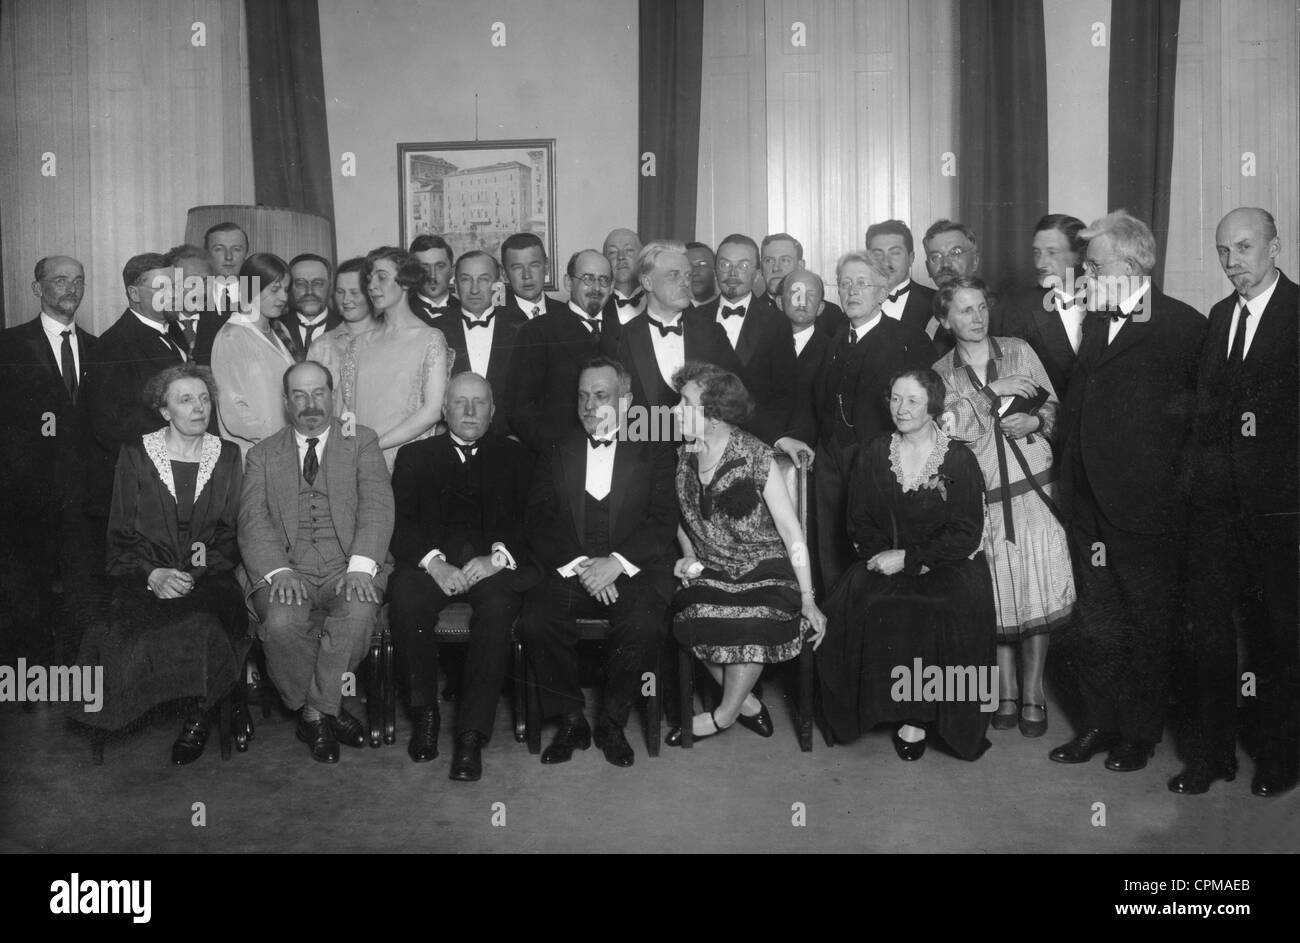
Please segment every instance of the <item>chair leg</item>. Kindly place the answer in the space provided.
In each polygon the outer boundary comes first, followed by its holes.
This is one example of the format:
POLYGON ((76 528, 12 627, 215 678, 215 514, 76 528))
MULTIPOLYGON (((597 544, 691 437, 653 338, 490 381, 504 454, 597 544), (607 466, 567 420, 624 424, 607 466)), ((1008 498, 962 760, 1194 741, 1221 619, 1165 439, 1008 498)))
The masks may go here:
POLYGON ((663 654, 656 666, 656 675, 652 689, 653 693, 648 696, 646 702, 646 720, 647 752, 650 757, 658 757, 660 753, 661 739, 662 705, 660 683, 663 676, 662 665, 663 654))
POLYGON ((372 635, 369 652, 366 663, 367 670, 366 679, 366 711, 369 739, 369 743, 372 748, 378 748, 382 743, 383 710, 382 657, 382 636, 377 633, 372 635))
POLYGON ((255 662, 257 668, 259 680, 259 691, 261 702, 261 711, 263 719, 267 719, 271 717, 273 706, 272 702, 274 690, 270 684, 268 671, 266 666, 265 649, 259 646, 255 648, 256 654, 255 662))
POLYGON ((527 738, 526 696, 525 671, 522 641, 514 640, 513 645, 513 679, 514 737, 517 742, 525 742, 527 738))
POLYGON ((216 722, 218 729, 218 737, 222 761, 228 761, 231 757, 232 705, 233 691, 224 696, 212 713, 216 714, 216 722))
POLYGON ((799 656, 798 736, 801 752, 811 752, 813 744, 813 708, 814 662, 813 652, 810 645, 806 643, 799 656))
POLYGON ((96 728, 91 731, 92 763, 95 765, 102 765, 107 732, 102 729, 96 728))
POLYGON ((530 753, 536 755, 541 753, 541 730, 542 720, 541 716, 540 693, 532 667, 527 658, 526 648, 522 652, 526 681, 526 737, 527 747, 530 753))
POLYGON ((681 747, 690 749, 693 745, 693 732, 692 721, 694 713, 694 658, 687 648, 678 646, 680 704, 680 715, 682 727, 681 747))
POLYGON ((395 680, 395 658, 394 645, 391 633, 386 628, 383 635, 382 661, 384 677, 383 692, 383 704, 384 718, 383 741, 386 745, 392 745, 396 739, 395 721, 396 717, 397 695, 395 680))

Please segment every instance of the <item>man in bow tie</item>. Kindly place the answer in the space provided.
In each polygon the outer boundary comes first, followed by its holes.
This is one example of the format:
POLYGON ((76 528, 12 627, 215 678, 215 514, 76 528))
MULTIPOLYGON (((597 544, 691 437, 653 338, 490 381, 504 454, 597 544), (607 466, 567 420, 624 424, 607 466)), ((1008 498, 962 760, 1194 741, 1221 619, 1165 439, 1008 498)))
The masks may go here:
POLYGON ((630 229, 621 228, 610 231, 603 244, 602 252, 609 261, 613 272, 614 290, 607 302, 607 310, 615 314, 620 325, 624 325, 645 310, 645 295, 637 275, 637 260, 643 247, 640 237, 630 229))
POLYGON ((501 248, 501 262, 509 287, 506 296, 506 306, 516 306, 528 321, 547 313, 565 311, 565 304, 550 298, 543 290, 550 275, 549 261, 541 238, 534 233, 515 233, 504 239, 501 248))
MULTIPOLYGON (((627 408, 631 379, 618 362, 596 357, 579 376, 577 409, 582 426, 551 447, 539 462, 528 501, 525 530, 530 551, 544 571, 543 583, 527 594, 521 627, 529 659, 537 676, 543 717, 560 717, 559 729, 540 759, 545 765, 565 762, 592 743, 593 733, 583 713, 585 701, 580 685, 575 619, 600 617, 611 622, 605 645, 604 691, 593 740, 613 766, 632 766, 635 754, 622 731, 648 672, 654 671, 666 637, 678 517, 674 452, 669 444, 618 439, 619 419, 627 408)), ((683 247, 680 285, 687 285, 683 247)), ((664 696, 664 679, 658 679, 660 696, 664 696)))
POLYGON ((452 602, 467 601, 472 607, 468 647, 456 721, 455 752, 449 775, 452 780, 475 781, 482 776, 481 750, 491 736, 502 687, 509 665, 512 628, 522 606, 522 593, 537 583, 537 571, 528 564, 522 532, 533 458, 525 446, 492 432, 493 393, 486 379, 467 371, 453 378, 446 389, 443 414, 450 433, 410 443, 399 449, 392 479, 398 515, 390 548, 397 565, 390 584, 392 626, 397 657, 407 680, 415 729, 407 751, 416 763, 431 760, 438 755, 438 642, 433 630, 440 612, 452 602))
MULTIPOLYGON (((507 403, 506 388, 516 344, 517 331, 529 321, 517 307, 505 304, 505 287, 501 280, 501 268, 496 259, 486 252, 475 250, 464 254, 455 263, 454 276, 460 300, 460 309, 435 318, 431 325, 442 331, 449 346, 455 353, 452 375, 470 371, 486 378, 492 387, 495 402, 507 403)), ((510 434, 505 411, 497 411, 492 423, 492 429, 502 436, 510 434)))
POLYGON ((519 328, 511 373, 507 386, 509 425, 516 436, 537 454, 576 429, 578 422, 574 401, 578 377, 584 365, 598 354, 611 352, 616 336, 609 326, 617 323, 617 316, 603 310, 612 289, 612 271, 609 261, 596 249, 576 251, 566 267, 565 286, 571 300, 561 311, 544 314, 519 328))
POLYGON ((1107 749, 1106 769, 1123 772, 1144 768, 1164 730, 1171 644, 1182 621, 1187 506, 1180 484, 1181 455, 1192 427, 1197 358, 1206 330, 1206 320, 1188 305, 1162 294, 1150 280, 1156 261, 1156 239, 1145 224, 1120 209, 1096 220, 1079 234, 1088 241, 1086 266, 1095 286, 1067 396, 1060 468, 1077 593, 1075 626, 1062 633, 1058 653, 1078 683, 1083 704, 1082 729, 1073 740, 1050 752, 1054 762, 1081 763, 1107 749))
POLYGON ((888 317, 923 331, 931 319, 935 291, 911 280, 911 270, 915 260, 913 235, 909 227, 901 220, 891 219, 870 226, 866 233, 866 249, 869 255, 886 269, 890 277, 888 294, 881 307, 882 313, 888 317))
POLYGON ((694 303, 697 307, 702 307, 718 299, 719 291, 715 275, 716 259, 713 250, 707 245, 701 242, 688 242, 687 253, 691 268, 691 290, 694 303))
POLYGON ((1237 208, 1217 225, 1215 240, 1219 261, 1234 291, 1212 307, 1198 366, 1196 429, 1186 465, 1192 506, 1187 608, 1192 638, 1195 703, 1186 768, 1168 784, 1172 792, 1204 793, 1216 779, 1231 779, 1236 770, 1237 694, 1241 686, 1234 611, 1239 612, 1256 685, 1253 720, 1255 770, 1252 793, 1267 798, 1294 789, 1300 776, 1300 649, 1297 639, 1297 522, 1300 518, 1297 463, 1300 396, 1300 360, 1297 356, 1297 314, 1300 290, 1275 264, 1282 247, 1272 214, 1261 208, 1237 208))
POLYGON ((330 263, 319 255, 305 253, 297 256, 290 262, 290 291, 289 296, 290 316, 282 320, 291 340, 290 351, 297 363, 304 361, 313 341, 342 322, 341 316, 332 310, 329 301, 331 291, 332 269, 330 263))
POLYGON ((426 271, 426 280, 423 286, 411 292, 408 300, 413 313, 430 325, 443 314, 460 314, 460 302, 451 291, 454 269, 454 252, 443 237, 433 234, 425 234, 416 237, 411 243, 408 251, 419 261, 426 271))

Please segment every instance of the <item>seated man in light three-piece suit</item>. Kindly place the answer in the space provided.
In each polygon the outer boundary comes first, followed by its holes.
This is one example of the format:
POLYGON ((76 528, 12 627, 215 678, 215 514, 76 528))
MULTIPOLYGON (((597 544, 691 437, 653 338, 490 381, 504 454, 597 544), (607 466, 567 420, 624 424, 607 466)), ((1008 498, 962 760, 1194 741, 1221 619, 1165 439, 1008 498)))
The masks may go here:
POLYGON ((387 573, 382 567, 394 526, 394 499, 387 469, 375 432, 363 426, 347 427, 333 417, 333 379, 327 368, 310 360, 290 367, 284 375, 284 401, 290 425, 255 445, 248 453, 239 519, 239 547, 250 578, 255 583, 252 603, 258 617, 271 680, 290 709, 302 711, 297 733, 317 762, 338 762, 340 742, 359 748, 367 741, 362 724, 341 707, 344 674, 354 672, 366 653, 382 599, 387 573), (324 611, 324 623, 313 627, 312 613, 324 611))

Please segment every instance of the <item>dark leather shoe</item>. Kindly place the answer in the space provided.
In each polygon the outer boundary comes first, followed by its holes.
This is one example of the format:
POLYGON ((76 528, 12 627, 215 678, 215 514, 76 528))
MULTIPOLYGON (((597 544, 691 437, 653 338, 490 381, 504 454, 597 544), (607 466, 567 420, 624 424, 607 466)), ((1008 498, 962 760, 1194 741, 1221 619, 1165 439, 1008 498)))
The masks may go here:
POLYGON ((360 748, 366 746, 368 739, 368 733, 359 720, 340 707, 338 715, 324 715, 327 719, 334 735, 338 742, 349 747, 360 748))
POLYGON ((1016 712, 1008 713, 995 712, 990 722, 990 726, 996 730, 1004 730, 1014 728, 1017 724, 1018 712, 1020 708, 1020 703, 1019 699, 1013 698, 1003 698, 999 700, 999 709, 1002 704, 1011 703, 1016 706, 1016 712))
POLYGON ((635 755, 625 736, 622 728, 611 723, 605 722, 597 725, 594 736, 594 741, 597 747, 601 749, 607 761, 613 765, 621 767, 629 767, 633 765, 635 755))
POLYGON ((1191 761, 1184 770, 1169 780, 1168 787, 1171 792, 1192 795, 1198 795, 1207 792, 1213 782, 1219 779, 1229 782, 1234 780, 1237 770, 1236 762, 1226 763, 1213 763, 1200 759, 1191 761))
POLYGON ((1121 772, 1137 771, 1146 767, 1147 761, 1154 753, 1154 746, 1139 742, 1125 741, 1118 744, 1110 752, 1104 764, 1106 769, 1121 772))
POLYGON ((413 731, 408 746, 408 754, 414 762, 421 763, 430 761, 438 756, 438 748, 437 744, 440 725, 439 708, 435 705, 413 708, 413 731))
POLYGON ((1256 771, 1252 780, 1251 790, 1254 795, 1262 797, 1272 797, 1289 791, 1295 788, 1300 780, 1300 771, 1296 767, 1266 760, 1257 761, 1256 771))
POLYGON ((235 706, 232 712, 232 733, 235 749, 240 752, 247 752, 249 744, 254 735, 254 730, 250 712, 243 706, 235 706))
POLYGON ((210 729, 208 720, 204 718, 187 721, 172 748, 172 762, 176 765, 186 765, 195 761, 202 755, 210 729))
POLYGON ((1034 738, 1044 735, 1048 728, 1046 704, 1037 704, 1030 702, 1026 702, 1022 705, 1018 718, 1019 731, 1025 738, 1034 738), (1042 710, 1044 716, 1039 720, 1029 720, 1024 716, 1024 708, 1037 708, 1042 710))
POLYGON ((585 750, 591 745, 592 735, 590 727, 582 716, 565 717, 562 721, 553 741, 542 754, 541 763, 548 765, 559 764, 570 760, 575 749, 585 750))
POLYGON ((330 724, 323 714, 320 720, 310 721, 300 718, 296 730, 297 738, 307 744, 313 760, 324 763, 336 763, 339 759, 339 744, 335 738, 330 724))
POLYGON ((665 746, 674 747, 678 747, 682 745, 683 737, 683 729, 679 726, 673 726, 663 740, 665 746))
POLYGON ((1096 728, 1091 728, 1067 743, 1052 750, 1048 757, 1055 762, 1074 764, 1087 762, 1095 755, 1114 746, 1117 741, 1116 735, 1096 728))
POLYGON ((449 779, 469 782, 478 781, 482 775, 482 765, 481 752, 485 737, 476 731, 466 731, 457 735, 454 755, 449 774, 449 779))
POLYGON ((766 738, 773 736, 773 726, 771 717, 766 706, 762 705, 759 713, 752 716, 747 716, 742 713, 737 716, 737 722, 742 726, 766 738))
POLYGON ((896 729, 892 736, 893 745, 899 758, 908 762, 920 759, 925 753, 928 738, 912 743, 903 740, 896 729))

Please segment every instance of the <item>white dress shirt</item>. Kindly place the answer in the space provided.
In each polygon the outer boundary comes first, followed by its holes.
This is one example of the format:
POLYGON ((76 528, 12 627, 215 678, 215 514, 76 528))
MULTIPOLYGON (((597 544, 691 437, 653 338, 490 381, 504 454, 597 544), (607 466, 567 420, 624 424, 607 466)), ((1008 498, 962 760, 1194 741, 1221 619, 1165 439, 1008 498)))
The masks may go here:
MULTIPOLYGON (((470 363, 470 369, 479 376, 486 377, 491 354, 492 342, 497 320, 493 317, 486 327, 471 327, 467 324, 463 327, 467 353, 470 363)), ((462 316, 466 319, 481 322, 493 315, 496 308, 489 306, 482 314, 475 316, 469 312, 462 310, 462 316)))
MULTIPOLYGON (((347 573, 358 572, 365 573, 373 578, 378 573, 378 567, 375 561, 363 555, 354 554, 350 556, 347 573)), ((302 471, 308 451, 308 437, 294 429, 294 435, 298 456, 298 470, 302 471)), ((321 432, 311 437, 317 439, 316 448, 317 459, 320 466, 320 473, 323 473, 323 461, 325 449, 330 433, 328 424, 321 432)), ((277 573, 293 569, 290 567, 282 567, 271 571, 264 576, 268 585, 277 573)))
MULTIPOLYGON (((615 305, 618 315, 621 324, 626 324, 635 317, 644 311, 646 306, 646 297, 643 295, 634 305, 619 305, 616 300, 615 305)), ((614 289, 613 295, 615 299, 621 298, 626 300, 633 297, 624 293, 617 289, 614 289)))
POLYGON ((544 293, 534 302, 527 301, 517 295, 513 296, 519 310, 530 320, 541 315, 546 313, 546 308, 547 298, 544 293))
POLYGON ((1280 280, 1279 273, 1275 271, 1273 280, 1270 286, 1248 301, 1238 294, 1229 332, 1227 350, 1231 353, 1243 306, 1249 306, 1250 316, 1246 323, 1246 330, 1243 342, 1243 361, 1247 355, 1263 314, 1280 280))
POLYGON ((1127 317, 1117 318, 1112 316, 1108 329, 1108 344, 1113 342, 1118 333, 1130 321, 1133 312, 1151 287, 1149 279, 1145 279, 1140 289, 1120 303, 1120 309, 1127 317))
POLYGON ((657 362, 661 375, 666 383, 671 387, 673 374, 685 364, 684 337, 684 326, 682 335, 674 334, 662 335, 657 326, 660 322, 669 326, 683 325, 682 312, 677 312, 671 321, 660 321, 653 315, 648 315, 650 322, 649 331, 657 362))
POLYGON ((793 335, 794 348, 796 357, 800 355, 814 335, 815 331, 815 322, 797 331, 793 335))
POLYGON ((1082 325, 1086 310, 1083 306, 1079 305, 1075 297, 1060 291, 1053 291, 1053 308, 1058 314, 1073 350, 1077 353, 1081 342, 1082 325))
MULTIPOLYGON (((884 315, 894 320, 901 320, 907 301, 907 296, 903 295, 892 301, 887 299, 882 303, 881 310, 884 315)), ((907 277, 898 287, 893 290, 891 294, 910 291, 911 280, 907 277)))
POLYGON ((418 297, 431 307, 445 308, 449 305, 450 299, 450 291, 443 294, 439 300, 431 299, 427 294, 419 293, 418 297))
POLYGON ((168 350, 178 352, 184 361, 189 361, 189 355, 182 345, 173 346, 173 343, 167 334, 166 324, 154 321, 133 310, 132 312, 138 320, 158 333, 163 343, 168 350))
POLYGON ((876 315, 869 321, 857 327, 850 326, 850 329, 855 338, 854 344, 861 344, 866 335, 881 322, 883 315, 878 311, 876 315))
MULTIPOLYGON (((616 451, 619 445, 616 431, 594 437, 600 441, 609 441, 610 445, 597 447, 589 438, 586 447, 587 453, 585 491, 598 501, 606 498, 611 490, 616 451)), ((590 557, 582 555, 557 569, 558 574, 567 578, 575 575, 578 565, 590 557)), ((609 554, 617 560, 628 577, 635 576, 640 569, 616 551, 609 554)))
POLYGON ((320 314, 313 318, 306 318, 295 312, 293 316, 303 336, 303 351, 309 349, 313 341, 320 336, 322 332, 308 329, 323 328, 328 317, 329 311, 326 307, 320 314))
POLYGON ((753 294, 751 292, 734 302, 724 299, 720 299, 716 320, 723 328, 733 349, 737 347, 739 336, 743 328, 744 317, 734 316, 724 317, 725 312, 738 307, 744 307, 746 315, 752 310, 753 294))
MULTIPOLYGON (((491 544, 491 559, 494 565, 506 569, 513 570, 517 569, 516 561, 510 553, 503 542, 498 541, 491 544)), ((419 567, 429 573, 429 564, 435 559, 446 559, 445 555, 440 549, 434 548, 424 555, 419 562, 419 567)), ((471 446, 477 449, 478 443, 472 443, 449 431, 448 435, 454 444, 461 446, 471 446)), ((468 459, 459 448, 454 451, 460 463, 465 465, 468 459)))
POLYGON ((602 323, 602 317, 600 312, 593 316, 587 314, 587 312, 570 300, 568 304, 569 309, 581 319, 584 327, 588 330, 589 334, 595 333, 598 325, 602 323))
POLYGON ((62 368, 62 354, 63 332, 71 329, 70 342, 73 356, 75 372, 79 385, 81 376, 81 358, 75 322, 66 326, 44 312, 39 316, 45 334, 53 352, 56 365, 62 368))

